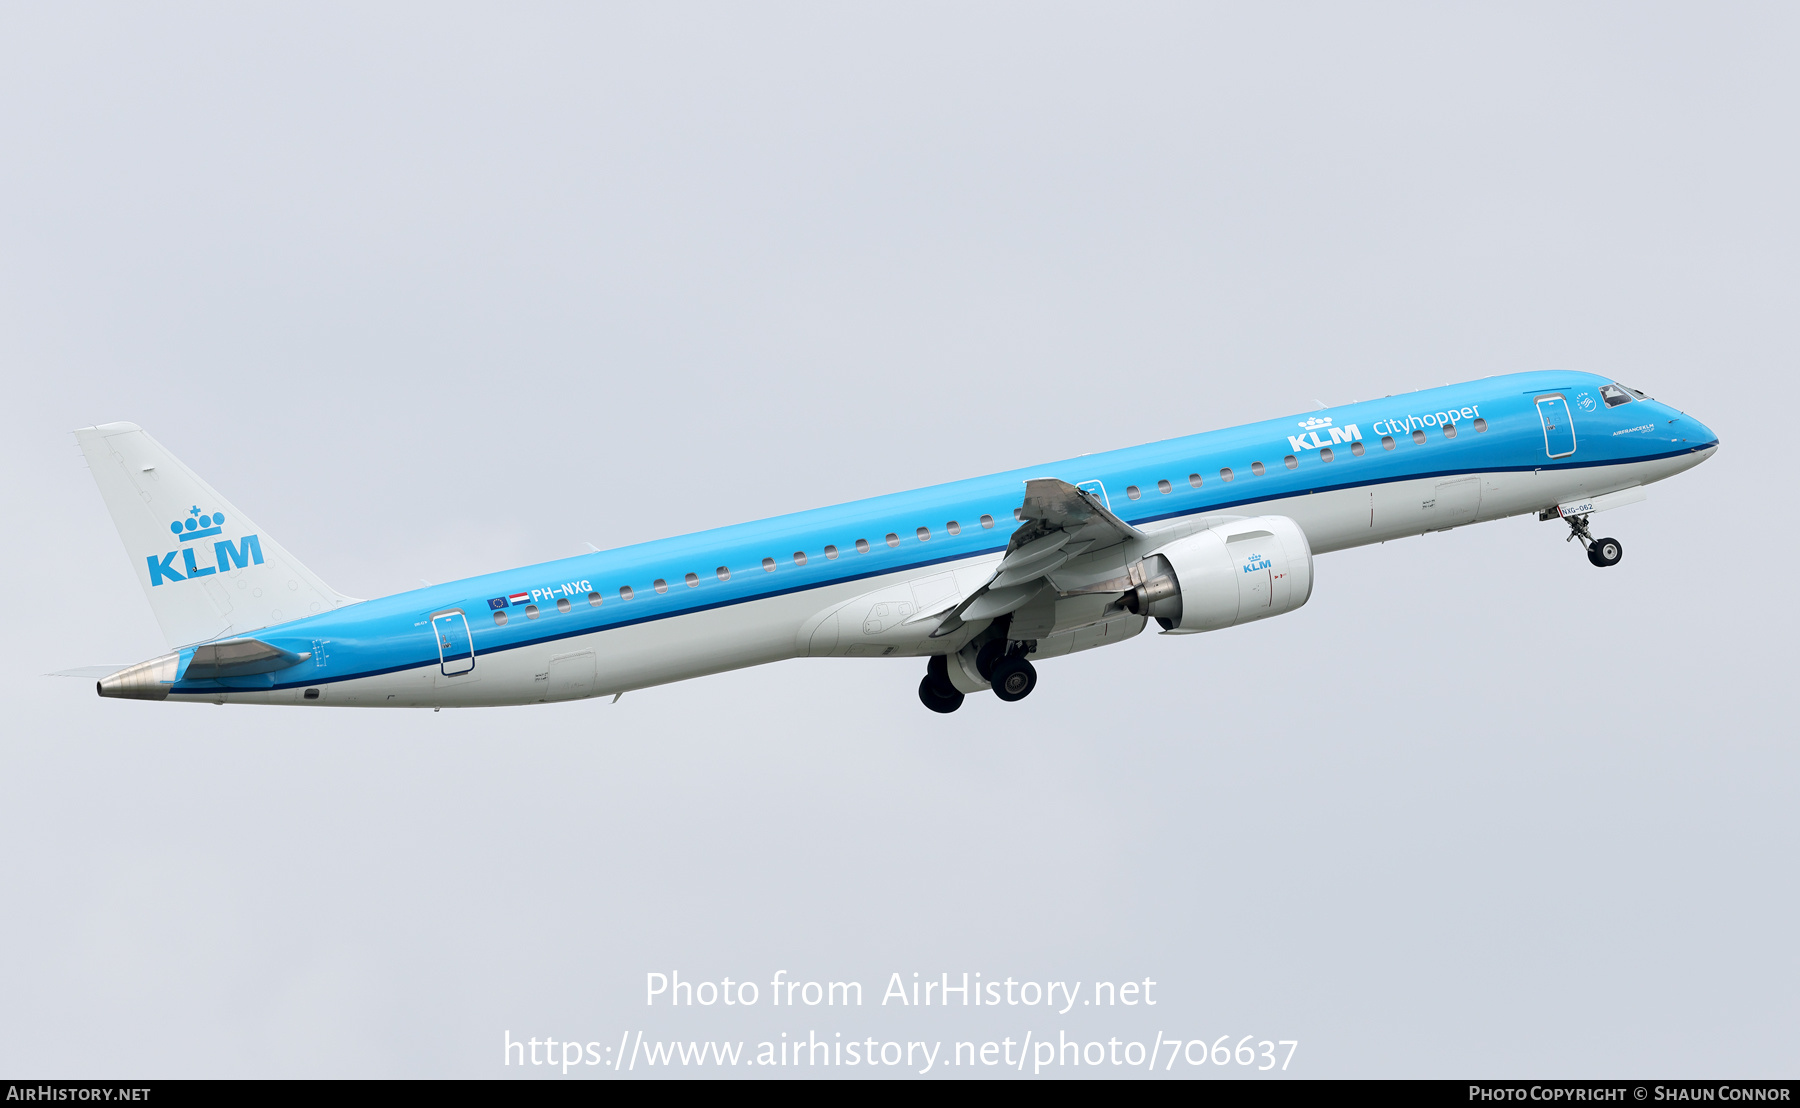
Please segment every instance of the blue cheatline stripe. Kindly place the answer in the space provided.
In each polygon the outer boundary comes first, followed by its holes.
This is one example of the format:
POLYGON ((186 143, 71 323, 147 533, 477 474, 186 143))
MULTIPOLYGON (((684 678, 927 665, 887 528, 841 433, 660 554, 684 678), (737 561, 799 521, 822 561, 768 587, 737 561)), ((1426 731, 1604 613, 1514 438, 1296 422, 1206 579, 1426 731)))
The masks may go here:
MULTIPOLYGON (((757 590, 752 593, 554 633, 492 645, 477 651, 477 665, 482 657, 728 607, 971 559, 1004 551, 1006 543, 925 559, 793 586, 757 590)), ((1695 453, 1717 445, 1716 441, 1646 456, 1582 462, 1546 460, 1544 464, 1502 466, 1418 472, 1295 489, 1128 519, 1134 525, 1205 515, 1302 496, 1373 487, 1397 482, 1509 472, 1591 469, 1661 460, 1695 453)), ((291 681, 256 687, 230 686, 218 682, 182 683, 171 690, 171 695, 212 695, 223 692, 285 691, 438 666, 441 662, 434 654, 392 665, 329 676, 307 681, 291 681)), ((1242 479, 1251 482, 1264 480, 1247 473, 1242 479)))

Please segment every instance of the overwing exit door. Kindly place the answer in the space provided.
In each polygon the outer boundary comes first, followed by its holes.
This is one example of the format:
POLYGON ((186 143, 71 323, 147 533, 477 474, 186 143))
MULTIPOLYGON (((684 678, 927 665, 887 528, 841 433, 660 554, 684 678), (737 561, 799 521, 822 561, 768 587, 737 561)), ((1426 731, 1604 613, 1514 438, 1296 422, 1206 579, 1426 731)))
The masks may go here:
POLYGON ((1536 405, 1544 430, 1547 455, 1552 459, 1572 455, 1577 448, 1569 407, 1565 398, 1559 393, 1536 398, 1536 405))
POLYGON ((474 667, 475 662, 471 633, 464 613, 460 608, 431 615, 431 623, 439 652, 441 672, 446 676, 456 676, 470 672, 474 667))

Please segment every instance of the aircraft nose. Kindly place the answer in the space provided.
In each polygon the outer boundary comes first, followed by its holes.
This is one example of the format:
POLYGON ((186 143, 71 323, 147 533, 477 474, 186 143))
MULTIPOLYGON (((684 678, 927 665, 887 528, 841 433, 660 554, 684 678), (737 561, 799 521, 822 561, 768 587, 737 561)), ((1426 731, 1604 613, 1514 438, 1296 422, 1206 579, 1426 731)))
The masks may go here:
POLYGON ((1719 437, 1710 427, 1690 417, 1683 417, 1673 428, 1688 445, 1697 449, 1705 449, 1709 455, 1719 446, 1719 437))

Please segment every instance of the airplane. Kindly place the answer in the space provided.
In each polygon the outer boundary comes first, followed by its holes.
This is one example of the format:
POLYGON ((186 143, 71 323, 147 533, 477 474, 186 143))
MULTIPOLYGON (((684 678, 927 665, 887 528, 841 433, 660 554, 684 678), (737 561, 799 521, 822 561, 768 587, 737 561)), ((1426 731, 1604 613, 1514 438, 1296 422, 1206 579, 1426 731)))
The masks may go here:
POLYGON ((1311 597, 1314 555, 1524 514, 1562 521, 1595 567, 1618 566, 1623 544, 1590 532, 1593 514, 1646 499, 1645 488, 1711 458, 1720 441, 1704 424, 1636 390, 1593 373, 1536 371, 1484 378, 497 572, 366 601, 338 594, 135 424, 112 423, 74 432, 171 650, 134 666, 88 670, 101 697, 183 702, 425 708, 528 704, 607 696, 788 658, 923 658, 918 696, 927 709, 949 714, 979 691, 1016 703, 1036 688, 1038 662, 1133 639, 1153 621, 1165 636, 1207 633, 1297 610, 1311 597))

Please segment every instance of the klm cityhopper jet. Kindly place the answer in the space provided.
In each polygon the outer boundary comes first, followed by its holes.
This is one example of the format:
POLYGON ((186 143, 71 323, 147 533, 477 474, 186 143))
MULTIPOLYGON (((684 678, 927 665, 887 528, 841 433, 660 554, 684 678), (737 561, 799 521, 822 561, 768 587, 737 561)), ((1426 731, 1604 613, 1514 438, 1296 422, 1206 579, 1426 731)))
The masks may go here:
POLYGON ((1699 465, 1719 444, 1707 426, 1632 389, 1592 374, 1536 372, 1490 378, 987 476, 516 569, 363 602, 338 594, 138 427, 120 422, 75 432, 171 652, 100 678, 100 696, 196 702, 432 708, 537 703, 608 695, 798 656, 926 658, 918 696, 934 712, 952 712, 979 690, 1016 702, 1034 690, 1037 661, 1125 641, 1154 621, 1168 636, 1213 631, 1295 610, 1311 596, 1313 555, 1527 513, 1564 521, 1595 567, 1617 566, 1622 544, 1589 534, 1592 514, 1644 499, 1645 486, 1699 465))

